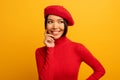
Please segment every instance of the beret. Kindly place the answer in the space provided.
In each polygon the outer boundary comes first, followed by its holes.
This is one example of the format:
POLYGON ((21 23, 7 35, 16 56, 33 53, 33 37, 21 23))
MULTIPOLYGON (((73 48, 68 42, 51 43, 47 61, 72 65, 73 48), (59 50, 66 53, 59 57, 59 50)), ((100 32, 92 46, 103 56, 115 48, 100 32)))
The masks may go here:
POLYGON ((56 15, 61 17, 66 20, 67 20, 68 24, 68 26, 70 26, 74 25, 74 21, 69 11, 62 6, 58 5, 49 5, 51 6, 47 6, 44 10, 44 17, 46 17, 46 16, 51 14, 52 15, 56 15))

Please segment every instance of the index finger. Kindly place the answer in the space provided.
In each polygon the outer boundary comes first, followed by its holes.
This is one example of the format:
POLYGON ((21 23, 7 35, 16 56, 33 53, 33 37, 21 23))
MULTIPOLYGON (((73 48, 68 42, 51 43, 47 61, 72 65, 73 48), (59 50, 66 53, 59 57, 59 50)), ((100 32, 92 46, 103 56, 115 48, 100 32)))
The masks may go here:
POLYGON ((44 35, 47 36, 54 38, 54 37, 51 33, 50 35, 46 29, 44 35))

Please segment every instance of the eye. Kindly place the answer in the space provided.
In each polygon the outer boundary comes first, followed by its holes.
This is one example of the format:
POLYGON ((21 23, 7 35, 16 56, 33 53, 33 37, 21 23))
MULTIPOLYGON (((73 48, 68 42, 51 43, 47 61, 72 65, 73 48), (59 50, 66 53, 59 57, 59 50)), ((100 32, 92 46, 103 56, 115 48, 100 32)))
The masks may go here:
POLYGON ((54 22, 52 20, 48 20, 47 23, 50 24, 54 22))
POLYGON ((65 23, 63 22, 65 21, 62 20, 58 21, 58 23, 65 23))

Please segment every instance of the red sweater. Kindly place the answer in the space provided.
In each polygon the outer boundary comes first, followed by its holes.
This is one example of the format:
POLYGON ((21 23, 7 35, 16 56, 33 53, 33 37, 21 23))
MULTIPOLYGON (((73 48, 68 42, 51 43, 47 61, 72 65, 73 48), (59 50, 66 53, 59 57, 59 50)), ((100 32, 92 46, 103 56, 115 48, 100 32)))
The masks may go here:
POLYGON ((44 47, 46 46, 37 49, 36 52, 36 59, 38 71, 39 76, 39 80, 77 80, 78 78, 78 72, 82 61, 83 62, 84 62, 90 66, 93 70, 94 72, 85 80, 98 80, 104 75, 105 71, 103 67, 97 59, 85 48, 82 44, 73 42, 66 38, 67 37, 63 37, 55 41, 55 47, 53 48, 44 47))

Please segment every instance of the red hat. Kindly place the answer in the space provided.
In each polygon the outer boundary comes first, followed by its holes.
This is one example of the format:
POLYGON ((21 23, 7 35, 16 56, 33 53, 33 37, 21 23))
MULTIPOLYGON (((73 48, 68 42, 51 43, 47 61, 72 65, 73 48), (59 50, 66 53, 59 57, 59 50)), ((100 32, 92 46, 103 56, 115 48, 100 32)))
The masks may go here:
POLYGON ((45 16, 50 14, 59 16, 65 19, 66 20, 67 20, 69 26, 70 26, 74 25, 74 21, 71 15, 63 6, 57 5, 53 5, 46 7, 44 10, 44 17, 47 17, 45 16))

